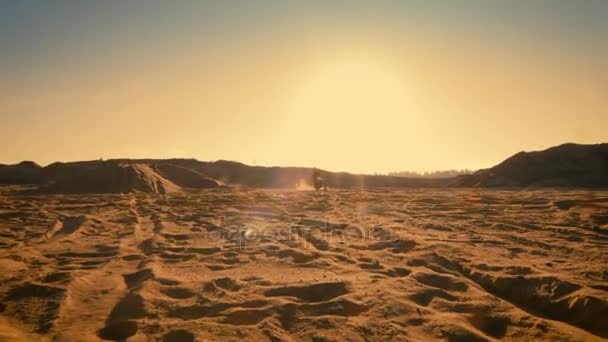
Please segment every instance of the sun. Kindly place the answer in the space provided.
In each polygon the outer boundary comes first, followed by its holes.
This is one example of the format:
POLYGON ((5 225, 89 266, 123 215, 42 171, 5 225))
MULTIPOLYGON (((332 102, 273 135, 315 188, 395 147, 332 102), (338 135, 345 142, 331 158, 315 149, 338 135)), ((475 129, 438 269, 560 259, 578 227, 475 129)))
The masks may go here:
POLYGON ((335 62, 321 67, 306 78, 299 86, 293 98, 297 107, 309 113, 315 112, 326 117, 330 112, 333 117, 346 117, 363 116, 368 117, 379 113, 396 114, 408 93, 403 83, 397 74, 380 65, 360 60, 348 60, 350 61, 335 62))
MULTIPOLYGON (((373 160, 379 149, 386 150, 403 138, 403 134, 417 125, 417 116, 413 109, 413 93, 408 86, 405 78, 399 69, 391 68, 388 64, 365 59, 349 59, 320 64, 314 67, 291 88, 283 112, 283 128, 284 139, 298 154, 317 153, 320 149, 326 156, 316 155, 317 159, 332 158, 333 162, 337 158, 352 159, 362 155, 373 160)), ((322 164, 326 164, 329 160, 318 160, 322 164)))

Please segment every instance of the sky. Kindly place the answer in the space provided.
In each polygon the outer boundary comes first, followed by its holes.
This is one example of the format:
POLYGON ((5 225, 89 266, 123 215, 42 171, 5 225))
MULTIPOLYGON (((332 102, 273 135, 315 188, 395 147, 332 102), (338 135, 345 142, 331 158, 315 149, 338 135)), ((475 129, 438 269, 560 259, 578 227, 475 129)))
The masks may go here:
POLYGON ((202 160, 234 160, 257 165, 308 166, 337 171, 380 173, 405 170, 420 171, 491 167, 516 152, 543 149, 566 142, 593 143, 608 142, 608 1, 516 0, 507 1, 305 0, 160 1, 0 0, 0 164, 32 160, 44 165, 57 161, 121 158, 159 158, 184 157, 202 160))

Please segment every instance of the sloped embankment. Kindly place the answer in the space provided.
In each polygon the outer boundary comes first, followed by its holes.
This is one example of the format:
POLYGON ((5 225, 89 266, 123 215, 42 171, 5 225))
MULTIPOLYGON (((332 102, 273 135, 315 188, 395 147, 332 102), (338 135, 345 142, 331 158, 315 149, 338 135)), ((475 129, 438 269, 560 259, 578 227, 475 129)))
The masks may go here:
POLYGON ((125 193, 137 191, 163 194, 181 191, 179 186, 162 176, 147 164, 116 164, 99 162, 87 164, 57 165, 50 169, 46 176, 46 185, 41 188, 42 192, 63 193, 125 193))

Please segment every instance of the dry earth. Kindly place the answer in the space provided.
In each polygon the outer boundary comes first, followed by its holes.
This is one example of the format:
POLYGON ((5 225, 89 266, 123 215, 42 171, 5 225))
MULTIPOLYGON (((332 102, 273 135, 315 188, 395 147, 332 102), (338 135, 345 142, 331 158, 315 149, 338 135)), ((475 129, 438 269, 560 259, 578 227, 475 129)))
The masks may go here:
POLYGON ((419 341, 423 340, 482 341, 498 339, 592 341, 608 337, 608 192, 594 191, 532 190, 511 191, 458 189, 432 190, 331 191, 326 193, 229 188, 170 194, 78 195, 34 195, 12 186, 0 188, 0 340, 94 341, 99 340, 160 341, 229 340, 312 341, 419 341))

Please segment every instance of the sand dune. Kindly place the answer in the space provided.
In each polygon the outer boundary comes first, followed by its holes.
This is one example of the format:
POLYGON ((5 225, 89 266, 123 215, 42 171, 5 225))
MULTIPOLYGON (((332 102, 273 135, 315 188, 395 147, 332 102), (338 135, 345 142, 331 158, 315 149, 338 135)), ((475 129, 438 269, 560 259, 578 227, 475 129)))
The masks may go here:
POLYGON ((215 188, 221 186, 218 182, 192 169, 184 167, 172 161, 141 163, 128 160, 126 161, 89 161, 65 163, 55 163, 43 168, 31 162, 24 162, 14 165, 0 165, 0 183, 7 184, 27 184, 38 185, 38 191, 46 193, 124 193, 135 192, 158 193, 162 194, 180 191, 184 188, 200 189, 215 188))
POLYGON ((491 168, 479 171, 472 175, 459 176, 453 183, 458 186, 493 187, 565 187, 608 188, 608 144, 587 145, 567 143, 540 151, 518 153, 508 158, 499 164, 491 168))
POLYGON ((218 182, 192 169, 178 165, 176 165, 169 163, 159 163, 153 165, 154 170, 167 179, 182 187, 200 189, 215 188, 219 186, 218 182))
POLYGON ((148 164, 122 164, 98 162, 90 162, 86 164, 82 163, 57 165, 45 171, 46 182, 40 189, 44 192, 61 193, 123 193, 137 191, 162 194, 180 191, 180 187, 162 176, 148 164))
MULTIPOLYGON (((0 165, 0 184, 37 184, 42 191, 58 193, 122 193, 138 191, 159 193, 179 191, 179 188, 194 189, 216 188, 222 185, 247 186, 259 188, 305 188, 310 181, 314 169, 305 167, 271 167, 251 166, 236 162, 226 161, 205 162, 192 159, 117 159, 105 161, 87 161, 63 163, 54 163, 45 167, 32 167, 26 162, 15 165, 0 165)), ((449 185, 453 179, 416 179, 388 176, 362 175, 339 172, 330 172, 321 170, 320 173, 329 187, 336 188, 386 187, 436 187, 449 185)))
POLYGON ((30 161, 24 161, 20 163, 13 165, 4 165, 0 164, 0 184, 32 184, 39 183, 40 181, 42 171, 42 167, 35 163, 30 161))
POLYGON ((222 185, 246 186, 260 188, 303 189, 309 187, 313 173, 317 172, 329 188, 353 189, 370 188, 423 188, 461 187, 547 187, 582 188, 608 188, 608 144, 587 145, 575 144, 564 144, 542 151, 517 153, 494 167, 478 171, 474 174, 450 178, 407 178, 394 176, 353 174, 342 172, 332 172, 303 167, 273 167, 251 166, 236 162, 222 160, 211 162, 200 161, 193 159, 117 159, 105 161, 89 161, 51 164, 43 168, 31 162, 25 162, 15 165, 0 165, 0 184, 37 184, 42 191, 61 193, 122 193, 138 191, 157 193, 175 192, 184 189, 201 189, 216 188, 222 185))
POLYGON ((332 191, 327 193, 229 188, 163 194, 32 194, 11 186, 0 190, 0 340, 93 341, 97 340, 226 341, 235 340, 300 341, 417 341, 424 340, 451 341, 534 340, 593 341, 608 338, 606 319, 608 315, 608 193, 597 191, 408 190, 332 191))

